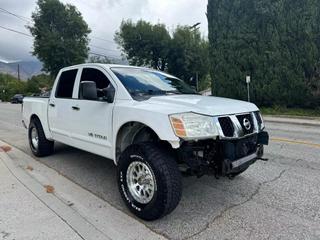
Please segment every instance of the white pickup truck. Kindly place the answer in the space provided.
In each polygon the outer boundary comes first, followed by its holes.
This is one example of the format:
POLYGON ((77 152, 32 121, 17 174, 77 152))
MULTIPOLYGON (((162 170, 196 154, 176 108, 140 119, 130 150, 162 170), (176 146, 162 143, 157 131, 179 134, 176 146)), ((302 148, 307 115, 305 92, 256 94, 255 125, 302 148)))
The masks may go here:
POLYGON ((264 131, 264 124, 258 108, 252 103, 216 97, 201 96, 180 79, 165 73, 146 68, 100 64, 83 64, 64 68, 59 72, 49 98, 27 97, 23 99, 23 124, 27 128, 30 147, 35 156, 40 157, 52 154, 54 150, 54 140, 113 160, 117 167, 119 190, 124 201, 130 210, 139 217, 146 220, 155 220, 173 211, 180 201, 182 190, 181 175, 201 176, 209 173, 216 177, 225 176, 232 178, 244 171, 258 159, 262 159, 263 147, 269 140, 268 133, 264 131))

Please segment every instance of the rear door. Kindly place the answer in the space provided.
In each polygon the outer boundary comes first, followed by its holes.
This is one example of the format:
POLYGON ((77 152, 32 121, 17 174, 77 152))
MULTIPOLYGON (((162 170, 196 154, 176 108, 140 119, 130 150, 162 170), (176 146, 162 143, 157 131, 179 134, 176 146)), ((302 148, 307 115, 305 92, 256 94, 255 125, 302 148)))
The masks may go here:
POLYGON ((115 84, 110 81, 110 77, 104 69, 99 67, 83 67, 81 71, 81 76, 76 84, 78 89, 75 98, 79 98, 74 102, 71 119, 72 125, 71 127, 72 131, 72 138, 77 147, 82 149, 108 158, 112 157, 111 144, 112 146, 112 126, 114 102, 110 104, 102 99, 102 89, 109 87, 115 87, 115 84), (95 100, 89 100, 85 99, 79 94, 79 90, 83 81, 95 81, 97 88, 97 92, 98 98, 95 100))
POLYGON ((72 146, 71 135, 71 125, 72 127, 71 117, 73 113, 72 108, 75 100, 72 98, 75 85, 76 79, 78 75, 78 69, 69 69, 71 70, 66 70, 61 73, 56 82, 54 87, 55 91, 54 95, 50 97, 48 109, 48 117, 49 127, 53 137, 53 139, 67 144, 72 146))

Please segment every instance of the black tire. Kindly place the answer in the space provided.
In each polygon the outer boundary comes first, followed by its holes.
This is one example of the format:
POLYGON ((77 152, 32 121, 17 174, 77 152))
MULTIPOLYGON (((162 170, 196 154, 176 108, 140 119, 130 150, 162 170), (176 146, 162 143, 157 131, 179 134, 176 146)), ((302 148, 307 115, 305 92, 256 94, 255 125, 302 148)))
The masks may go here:
POLYGON ((131 145, 121 154, 118 164, 118 174, 117 174, 119 190, 121 195, 129 210, 141 219, 150 221, 158 219, 168 214, 174 210, 180 201, 182 192, 181 172, 180 173, 176 162, 174 158, 168 154, 166 150, 162 149, 151 143, 141 143, 139 144, 131 145), (148 166, 152 170, 153 176, 155 180, 156 190, 155 190, 151 200, 145 204, 137 201, 129 191, 127 181, 127 172, 130 164, 134 162, 141 162, 148 166))
POLYGON ((40 121, 37 119, 35 118, 31 120, 28 131, 28 136, 30 148, 33 154, 38 157, 42 157, 47 156, 52 154, 54 150, 54 142, 47 139, 44 132, 43 128, 40 121), (33 130, 34 128, 37 132, 38 138, 38 146, 36 146, 32 143, 32 139, 31 134, 33 130))

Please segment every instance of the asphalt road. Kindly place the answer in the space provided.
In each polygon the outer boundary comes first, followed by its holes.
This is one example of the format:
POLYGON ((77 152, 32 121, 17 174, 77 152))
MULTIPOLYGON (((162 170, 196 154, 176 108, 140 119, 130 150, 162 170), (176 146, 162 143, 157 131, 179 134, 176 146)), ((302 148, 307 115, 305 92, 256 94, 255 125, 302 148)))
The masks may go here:
MULTIPOLYGON (((233 180, 210 177, 203 177, 199 179, 193 177, 183 178, 183 197, 177 209, 171 214, 160 220, 152 222, 144 222, 150 229, 171 239, 313 239, 320 239, 320 128, 297 125, 271 123, 266 125, 272 139, 270 144, 266 149, 266 156, 270 160, 266 162, 259 161, 253 165, 244 173, 233 180)), ((38 160, 90 191, 117 208, 129 213, 120 199, 115 178, 115 167, 112 162, 98 156, 60 144, 56 144, 54 155, 38 160)), ((31 155, 27 142, 26 130, 20 125, 21 105, 15 105, 0 103, 0 139, 18 148, 31 155)))

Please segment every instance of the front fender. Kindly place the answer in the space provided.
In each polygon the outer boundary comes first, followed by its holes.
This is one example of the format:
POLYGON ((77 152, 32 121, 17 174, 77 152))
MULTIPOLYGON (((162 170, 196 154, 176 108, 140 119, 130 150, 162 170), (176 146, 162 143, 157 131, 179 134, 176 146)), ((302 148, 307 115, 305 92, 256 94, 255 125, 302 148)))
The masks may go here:
MULTIPOLYGON (((180 139, 175 135, 170 123, 168 115, 161 113, 146 111, 132 108, 128 107, 129 108, 118 108, 114 111, 113 126, 113 147, 116 146, 116 141, 118 133, 121 127, 127 123, 132 122, 138 122, 143 124, 147 126, 153 130, 161 140, 169 142, 173 148, 180 148, 180 139)), ((115 147, 114 147, 114 151, 113 155, 115 160, 115 147)))

